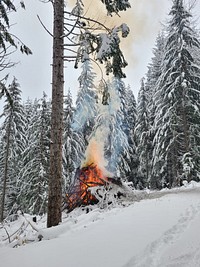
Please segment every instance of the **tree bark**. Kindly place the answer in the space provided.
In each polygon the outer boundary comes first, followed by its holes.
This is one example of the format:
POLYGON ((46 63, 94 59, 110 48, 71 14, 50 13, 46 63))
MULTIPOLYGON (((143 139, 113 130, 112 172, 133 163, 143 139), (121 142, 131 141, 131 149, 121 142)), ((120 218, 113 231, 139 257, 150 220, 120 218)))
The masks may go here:
POLYGON ((62 196, 62 146, 63 124, 63 99, 64 71, 63 51, 64 17, 64 0, 54 0, 54 17, 53 40, 53 57, 52 80, 52 104, 51 127, 51 135, 50 158, 50 174, 49 181, 48 202, 48 206, 47 227, 57 226, 62 220, 61 212, 62 196))
POLYGON ((8 174, 9 157, 10 143, 10 137, 11 127, 12 113, 13 115, 12 110, 9 116, 9 120, 7 128, 7 134, 6 147, 5 162, 4 169, 3 186, 2 194, 1 207, 0 221, 2 222, 4 218, 5 203, 6 195, 7 186, 8 174))

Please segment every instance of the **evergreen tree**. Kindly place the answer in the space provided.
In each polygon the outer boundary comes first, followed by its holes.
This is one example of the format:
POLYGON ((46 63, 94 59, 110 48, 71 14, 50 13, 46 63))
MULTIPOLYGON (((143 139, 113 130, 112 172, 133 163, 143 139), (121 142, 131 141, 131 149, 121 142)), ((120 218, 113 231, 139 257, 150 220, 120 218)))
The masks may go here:
POLYGON ((164 48, 165 44, 165 40, 164 31, 160 33, 159 33, 157 37, 155 46, 153 50, 153 58, 152 56, 151 62, 148 66, 148 71, 146 77, 145 89, 146 93, 147 101, 147 106, 149 113, 149 122, 151 127, 151 131, 153 131, 153 126, 155 118, 155 102, 157 83, 159 78, 161 74, 161 65, 163 61, 164 48))
POLYGON ((168 28, 168 33, 166 40, 164 59, 162 65, 162 73, 159 78, 156 96, 155 125, 155 131, 153 158, 153 170, 155 178, 159 187, 180 185, 183 179, 189 181, 192 179, 199 181, 200 162, 199 151, 200 110, 199 95, 199 84, 200 80, 199 71, 199 67, 195 64, 191 49, 195 47, 199 49, 199 43, 193 30, 190 23, 191 15, 185 8, 182 0, 173 0, 173 4, 170 13, 171 19, 168 28))
POLYGON ((7 98, 5 101, 5 104, 2 116, 5 118, 2 125, 1 130, 2 133, 1 138, 1 152, 0 161, 1 201, 1 216, 0 220, 3 220, 6 214, 15 212, 19 204, 16 200, 19 190, 17 184, 19 178, 19 174, 22 164, 22 160, 21 156, 23 152, 25 143, 25 137, 24 128, 25 124, 24 119, 24 114, 23 107, 21 103, 21 92, 18 84, 15 78, 11 84, 8 88, 8 91, 11 97, 12 101, 12 106, 7 98))
MULTIPOLYGON (((10 28, 9 13, 12 12, 17 12, 17 9, 13 1, 9 0, 4 0, 0 1, 0 70, 4 70, 6 68, 12 67, 14 64, 7 60, 7 56, 11 53, 10 47, 15 49, 19 48, 21 52, 27 54, 27 55, 32 54, 31 50, 19 39, 14 35, 10 32, 10 28)), ((25 8, 24 2, 22 0, 21 3, 21 8, 25 8)), ((0 84, 2 91, 7 88, 2 86, 2 82, 0 84)))
POLYGON ((136 121, 137 114, 136 105, 136 101, 133 93, 129 86, 126 88, 123 82, 121 80, 121 85, 119 88, 121 104, 121 110, 123 115, 122 128, 127 137, 128 143, 129 144, 128 153, 126 153, 122 156, 126 162, 128 166, 128 168, 124 168, 123 173, 127 180, 133 182, 134 186, 136 186, 137 167, 138 163, 138 159, 136 153, 136 146, 134 138, 134 132, 136 121))
POLYGON ((157 87, 159 78, 161 74, 161 66, 163 62, 163 58, 165 42, 164 30, 161 34, 159 33, 157 38, 156 41, 155 47, 153 50, 153 56, 151 60, 151 62, 148 67, 147 77, 146 79, 145 88, 146 108, 148 112, 148 121, 149 127, 148 125, 149 130, 148 137, 148 148, 149 168, 148 175, 149 177, 148 182, 148 186, 152 188, 157 188, 156 181, 154 178, 152 167, 153 151, 153 141, 155 134, 155 126, 154 128, 156 103, 157 94, 159 94, 159 91, 157 91, 157 87))
POLYGON ((125 97, 125 110, 124 114, 125 126, 126 124, 125 130, 124 130, 127 136, 130 149, 129 150, 129 155, 130 157, 128 162, 130 170, 129 172, 126 172, 126 176, 128 180, 129 181, 133 182, 134 187, 136 187, 138 159, 138 157, 136 153, 136 145, 134 135, 135 126, 136 122, 137 114, 137 106, 135 98, 133 92, 130 87, 129 85, 124 91, 125 97))
MULTIPOLYGON (((19 47, 21 52, 27 54, 27 55, 32 54, 31 50, 17 38, 16 37, 16 36, 11 34, 9 30, 10 30, 10 23, 8 14, 11 12, 17 12, 17 9, 13 1, 9 0, 1 0, 0 3, 0 19, 1 17, 0 26, 0 51, 2 48, 5 52, 7 49, 7 45, 17 48, 19 44, 21 46, 19 47)), ((25 8, 24 2, 22 0, 21 3, 21 7, 24 8, 25 8)))
POLYGON ((83 153, 85 149, 85 144, 82 132, 73 131, 72 126, 73 117, 74 109, 72 105, 72 99, 70 91, 68 91, 68 93, 65 99, 64 104, 64 126, 63 147, 63 165, 64 187, 64 192, 73 181, 74 176, 76 168, 80 166, 81 160, 83 157, 83 153))
POLYGON ((149 116, 149 112, 147 107, 148 105, 148 98, 144 82, 144 78, 141 82, 141 87, 138 96, 137 117, 135 129, 135 135, 137 147, 137 153, 139 161, 138 172, 138 186, 139 188, 144 187, 148 184, 149 180, 150 166, 150 133, 149 116))
POLYGON ((82 65, 82 71, 80 77, 78 78, 80 86, 77 97, 76 104, 76 109, 74 113, 73 120, 73 127, 75 131, 77 131, 81 130, 82 133, 85 141, 86 146, 88 144, 88 140, 93 128, 96 116, 97 116, 97 96, 95 87, 94 82, 95 74, 92 70, 92 66, 90 60, 85 60, 82 65))
POLYGON ((2 49, 6 50, 6 43, 8 43, 13 46, 16 46, 15 42, 13 38, 9 32, 8 33, 8 29, 10 26, 8 15, 8 12, 12 11, 16 11, 16 9, 12 1, 10 0, 2 0, 0 3, 0 16, 1 20, 0 25, 1 30, 0 41, 0 48, 4 48, 2 49))
POLYGON ((130 132, 134 130, 136 122, 137 114, 137 105, 135 97, 132 90, 131 89, 129 84, 127 88, 125 88, 126 110, 127 108, 126 116, 127 114, 127 129, 126 131, 130 133, 130 132))
POLYGON ((31 106, 29 102, 27 104, 27 134, 28 138, 26 148, 23 154, 23 159, 24 165, 21 171, 20 180, 18 186, 20 186, 20 193, 18 197, 20 205, 22 210, 34 214, 42 214, 46 212, 47 208, 47 189, 49 170, 50 142, 50 113, 51 109, 50 103, 46 100, 46 95, 44 92, 43 98, 39 101, 35 100, 34 104, 31 106))

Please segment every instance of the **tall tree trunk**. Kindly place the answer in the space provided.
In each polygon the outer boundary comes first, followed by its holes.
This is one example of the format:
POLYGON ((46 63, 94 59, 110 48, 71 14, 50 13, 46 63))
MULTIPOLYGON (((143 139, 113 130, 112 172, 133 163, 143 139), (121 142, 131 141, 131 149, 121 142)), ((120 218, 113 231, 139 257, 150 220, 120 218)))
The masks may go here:
POLYGON ((5 203, 6 193, 7 186, 8 174, 8 163, 9 159, 10 141, 11 124, 12 116, 12 110, 9 117, 9 120, 7 128, 7 134, 6 147, 5 162, 4 169, 3 186, 2 194, 1 205, 0 221, 2 222, 4 218, 5 203))
POLYGON ((63 123, 63 92, 64 78, 63 69, 64 65, 63 60, 63 51, 64 17, 64 0, 54 0, 54 18, 53 41, 53 58, 52 81, 52 105, 51 128, 51 136, 50 159, 50 175, 49 180, 48 203, 48 208, 47 227, 56 226, 61 222, 61 215, 62 193, 62 145, 63 123))

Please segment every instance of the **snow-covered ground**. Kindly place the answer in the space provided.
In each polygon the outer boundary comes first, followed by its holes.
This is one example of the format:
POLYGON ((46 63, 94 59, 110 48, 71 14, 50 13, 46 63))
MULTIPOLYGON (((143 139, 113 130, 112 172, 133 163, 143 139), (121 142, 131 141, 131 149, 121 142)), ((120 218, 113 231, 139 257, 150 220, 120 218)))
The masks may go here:
POLYGON ((141 200, 125 207, 118 207, 108 210, 104 210, 95 208, 87 214, 79 209, 67 215, 63 213, 63 223, 57 227, 45 229, 45 217, 41 218, 37 223, 32 222, 30 216, 26 215, 26 219, 21 215, 17 221, 5 225, 6 229, 10 235, 22 226, 24 229, 23 233, 14 234, 9 238, 16 238, 9 245, 6 232, 4 228, 0 229, 1 246, 0 249, 0 266, 5 267, 17 266, 38 267, 54 267, 58 266, 79 267, 193 267, 200 267, 200 184, 192 183, 184 188, 172 190, 166 190, 159 192, 148 192, 142 195, 141 200), (11 248, 15 242, 18 243, 31 239, 36 241, 15 248, 11 248), (43 236, 42 241, 38 242, 38 234, 43 236), (32 226, 40 232, 35 231, 27 222, 31 221, 32 226))

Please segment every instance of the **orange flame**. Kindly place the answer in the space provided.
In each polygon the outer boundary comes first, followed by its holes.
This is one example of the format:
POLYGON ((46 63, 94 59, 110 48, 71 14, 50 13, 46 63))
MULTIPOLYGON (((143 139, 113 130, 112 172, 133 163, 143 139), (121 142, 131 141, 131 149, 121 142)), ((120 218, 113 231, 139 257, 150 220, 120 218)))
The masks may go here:
POLYGON ((98 202, 97 198, 91 193, 90 188, 95 187, 106 185, 108 181, 108 177, 112 175, 107 171, 105 167, 107 163, 104 157, 104 147, 99 139, 95 136, 95 137, 91 138, 85 153, 85 159, 82 163, 81 167, 76 171, 75 178, 75 185, 72 185, 71 192, 66 195, 67 199, 68 211, 72 211, 75 207, 83 205, 93 204, 98 202))
POLYGON ((97 165, 92 164, 88 166, 81 169, 80 178, 80 187, 81 199, 82 199, 84 204, 89 204, 92 202, 96 202, 96 198, 92 195, 89 189, 91 187, 100 186, 105 185, 106 181, 106 177, 104 177, 102 172, 97 166, 97 165))
POLYGON ((67 199, 68 211, 74 210, 73 209, 78 206, 93 204, 97 203, 98 201, 95 196, 91 193, 90 188, 93 187, 102 186, 106 184, 107 178, 104 176, 102 171, 96 166, 98 165, 91 164, 87 166, 77 170, 76 175, 77 182, 75 186, 73 187, 73 191, 70 193, 66 195, 67 199))

